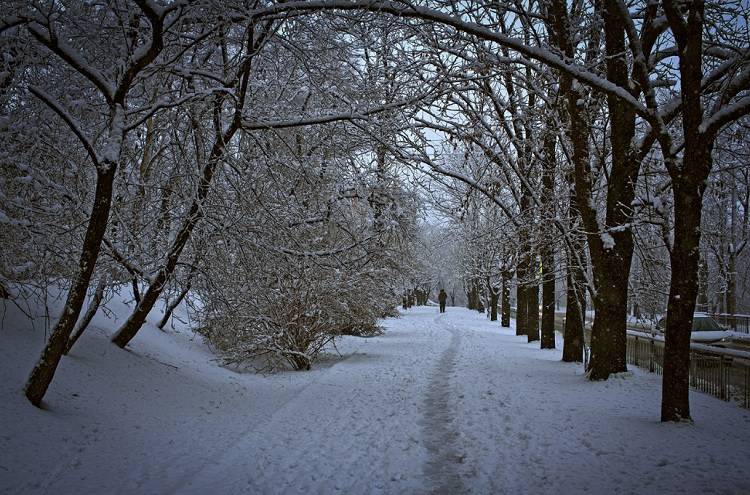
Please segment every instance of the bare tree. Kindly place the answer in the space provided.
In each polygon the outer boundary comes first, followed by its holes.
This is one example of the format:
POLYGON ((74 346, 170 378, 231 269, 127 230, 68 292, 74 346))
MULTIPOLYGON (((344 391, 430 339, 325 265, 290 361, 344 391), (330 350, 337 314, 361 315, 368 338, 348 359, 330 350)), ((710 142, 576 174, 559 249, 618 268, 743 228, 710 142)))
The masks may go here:
POLYGON ((176 6, 168 9, 156 8, 147 1, 137 2, 139 11, 134 12, 136 21, 121 32, 138 32, 142 35, 119 40, 117 59, 128 61, 114 77, 107 77, 101 70, 90 63, 85 50, 95 51, 97 42, 91 24, 81 23, 89 31, 77 39, 89 40, 90 45, 81 47, 72 46, 67 40, 72 23, 65 23, 65 17, 77 14, 88 17, 87 21, 96 23, 100 21, 121 24, 126 20, 105 9, 101 11, 76 12, 72 10, 60 10, 53 15, 32 10, 23 13, 29 18, 26 27, 33 38, 98 90, 98 97, 105 102, 107 110, 106 125, 100 132, 106 137, 97 144, 62 104, 42 88, 33 86, 28 89, 53 110, 79 140, 96 171, 96 189, 78 264, 78 271, 70 288, 62 315, 52 332, 37 364, 31 373, 25 388, 26 397, 35 405, 39 406, 54 374, 79 314, 100 251, 101 243, 107 227, 112 198, 113 184, 126 137, 132 124, 128 118, 128 97, 142 71, 156 60, 164 47, 165 19, 169 17, 169 24, 182 13, 176 6))

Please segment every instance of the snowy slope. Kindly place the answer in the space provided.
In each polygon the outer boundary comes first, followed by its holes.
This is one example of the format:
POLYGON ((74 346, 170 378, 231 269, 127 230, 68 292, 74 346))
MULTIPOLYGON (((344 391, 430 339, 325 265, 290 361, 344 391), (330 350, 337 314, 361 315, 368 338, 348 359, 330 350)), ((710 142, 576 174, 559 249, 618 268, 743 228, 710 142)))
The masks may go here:
MULTIPOLYGON (((27 404, 20 389, 43 343, 43 328, 30 329, 8 310, 0 337, 0 493, 413 493, 418 492, 471 493, 750 493, 745 452, 750 440, 750 412, 701 394, 692 394, 695 425, 666 425, 658 423, 659 378, 637 370, 604 383, 588 383, 580 366, 560 363, 560 351, 541 351, 475 313, 452 307, 442 316, 432 307, 411 309, 401 318, 386 321, 387 333, 372 339, 344 338, 338 346, 343 356, 331 356, 309 372, 289 372, 266 376, 231 371, 218 366, 209 351, 188 329, 180 328, 164 333, 149 324, 134 340, 131 353, 116 348, 107 339, 117 325, 100 315, 63 365, 46 398, 49 410, 40 411, 27 404)), ((113 313, 125 316, 128 308, 115 303, 113 313)))
POLYGON ((42 347, 44 335, 43 327, 38 321, 34 332, 12 307, 7 308, 0 340, 0 492, 91 493, 110 491, 117 493, 156 493, 171 480, 180 478, 197 463, 218 455, 250 426, 246 418, 270 413, 278 403, 297 394, 311 377, 301 375, 295 381, 286 376, 263 380, 259 377, 237 374, 217 366, 211 352, 188 330, 163 332, 148 324, 133 342, 131 351, 123 351, 109 342, 108 337, 127 314, 129 309, 121 303, 113 303, 110 308, 121 317, 115 322, 98 315, 69 357, 64 359, 45 399, 48 410, 41 411, 28 405, 20 390, 42 347))

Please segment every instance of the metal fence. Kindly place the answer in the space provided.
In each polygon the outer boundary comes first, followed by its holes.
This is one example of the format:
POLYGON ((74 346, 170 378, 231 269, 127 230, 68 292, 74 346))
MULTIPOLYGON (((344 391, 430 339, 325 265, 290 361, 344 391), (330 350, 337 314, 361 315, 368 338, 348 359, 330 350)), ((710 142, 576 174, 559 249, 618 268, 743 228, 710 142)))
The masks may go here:
POLYGON ((709 313, 711 317, 721 325, 730 330, 745 333, 750 333, 750 315, 735 315, 719 313, 709 313))
MULTIPOLYGON (((714 396, 723 400, 736 402, 746 408, 750 408, 750 359, 747 353, 721 349, 699 344, 691 344, 690 367, 690 386, 695 389, 714 396)), ((636 332, 629 331, 627 338, 627 362, 658 374, 663 374, 664 342, 659 338, 636 332)))

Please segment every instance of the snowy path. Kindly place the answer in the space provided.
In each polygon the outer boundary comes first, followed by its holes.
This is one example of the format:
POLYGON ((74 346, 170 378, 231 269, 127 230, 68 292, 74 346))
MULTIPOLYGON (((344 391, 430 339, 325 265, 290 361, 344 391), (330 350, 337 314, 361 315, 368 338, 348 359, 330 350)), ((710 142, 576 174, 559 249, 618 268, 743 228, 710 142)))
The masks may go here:
POLYGON ((92 330, 64 366, 49 395, 50 411, 37 411, 26 404, 18 389, 40 344, 40 335, 5 327, 0 336, 0 493, 378 493, 750 493, 750 476, 746 453, 750 440, 750 412, 698 393, 691 396, 695 425, 667 425, 658 423, 660 378, 638 370, 602 383, 587 382, 579 365, 560 363, 560 351, 543 351, 474 312, 452 307, 441 316, 435 308, 413 308, 400 318, 386 321, 387 333, 371 339, 343 338, 339 346, 343 356, 328 358, 309 372, 290 372, 267 376, 235 373, 217 366, 204 346, 185 333, 163 333, 146 328, 131 352, 121 352, 105 339, 110 330, 92 330))
POLYGON ((443 326, 451 333, 450 345, 442 354, 431 374, 425 397, 422 414, 422 437, 429 456, 426 465, 425 474, 427 487, 439 493, 452 493, 457 494, 466 492, 461 475, 461 467, 464 457, 458 444, 457 420, 455 406, 456 393, 452 384, 455 379, 456 360, 461 342, 461 332, 451 325, 443 325, 436 319, 435 323, 437 327, 443 326))
POLYGON ((176 488, 175 493, 204 493, 210 489, 225 493, 249 492, 254 493, 412 493, 423 488, 422 470, 426 454, 419 425, 423 400, 434 359, 449 342, 450 336, 435 325, 434 313, 430 312, 401 320, 384 336, 371 339, 352 339, 342 345, 342 350, 349 345, 345 359, 327 368, 316 370, 318 375, 295 397, 253 429, 235 448, 194 474, 188 482, 176 488), (409 321, 412 326, 400 324, 409 321))

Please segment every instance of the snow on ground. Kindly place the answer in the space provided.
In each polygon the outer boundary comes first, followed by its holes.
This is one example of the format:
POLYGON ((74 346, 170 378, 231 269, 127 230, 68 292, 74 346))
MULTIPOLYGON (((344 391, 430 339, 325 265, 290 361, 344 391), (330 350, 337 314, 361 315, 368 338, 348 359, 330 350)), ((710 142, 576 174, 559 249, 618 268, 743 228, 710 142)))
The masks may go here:
MULTIPOLYGON (((287 372, 264 376, 219 367, 207 347, 181 324, 165 333, 148 324, 135 339, 130 352, 118 349, 107 340, 118 324, 100 315, 61 367, 46 398, 47 410, 38 410, 27 403, 20 389, 43 344, 44 328, 30 329, 11 308, 6 311, 0 333, 0 493, 605 493, 750 493, 750 477, 746 456, 750 438, 750 411, 695 392, 691 396, 695 424, 659 424, 660 377, 636 370, 602 383, 587 382, 580 365, 560 363, 560 350, 544 351, 475 312, 453 307, 441 316, 433 307, 406 310, 401 318, 385 320, 386 334, 372 339, 345 338, 337 345, 342 356, 331 355, 309 372, 287 372)), ((121 322, 128 309, 122 302, 111 305, 121 322)))

